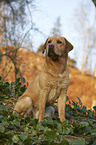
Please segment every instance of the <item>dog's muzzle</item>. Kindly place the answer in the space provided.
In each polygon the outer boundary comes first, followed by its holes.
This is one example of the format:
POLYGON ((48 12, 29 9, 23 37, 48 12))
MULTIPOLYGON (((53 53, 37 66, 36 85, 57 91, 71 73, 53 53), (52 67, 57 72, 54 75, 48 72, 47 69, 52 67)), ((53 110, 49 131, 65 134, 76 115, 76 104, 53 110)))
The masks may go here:
POLYGON ((49 44, 48 49, 48 56, 55 60, 56 59, 60 56, 58 55, 54 52, 54 49, 55 45, 53 44, 49 44))
POLYGON ((53 52, 54 52, 54 46, 56 45, 52 44, 49 44, 48 49, 48 53, 53 52))

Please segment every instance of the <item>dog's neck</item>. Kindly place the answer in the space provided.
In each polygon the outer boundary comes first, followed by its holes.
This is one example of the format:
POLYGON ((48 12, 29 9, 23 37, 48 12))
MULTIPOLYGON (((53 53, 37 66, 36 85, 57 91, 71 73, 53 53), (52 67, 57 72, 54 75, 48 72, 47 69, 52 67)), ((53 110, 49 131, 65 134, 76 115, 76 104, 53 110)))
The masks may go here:
POLYGON ((51 73, 55 75, 60 75, 61 73, 61 75, 66 71, 68 67, 67 66, 67 60, 68 56, 64 57, 60 57, 56 62, 56 60, 52 60, 50 57, 46 57, 46 60, 44 64, 45 68, 45 72, 46 71, 51 74, 51 73))

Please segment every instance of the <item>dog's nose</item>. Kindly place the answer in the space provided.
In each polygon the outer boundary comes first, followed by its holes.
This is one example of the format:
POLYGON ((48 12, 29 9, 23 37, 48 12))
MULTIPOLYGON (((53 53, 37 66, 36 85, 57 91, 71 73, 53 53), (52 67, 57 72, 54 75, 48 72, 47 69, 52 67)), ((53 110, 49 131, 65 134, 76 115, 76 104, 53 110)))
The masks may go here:
POLYGON ((49 44, 48 48, 49 46, 49 51, 52 51, 50 52, 54 51, 54 44, 49 44))

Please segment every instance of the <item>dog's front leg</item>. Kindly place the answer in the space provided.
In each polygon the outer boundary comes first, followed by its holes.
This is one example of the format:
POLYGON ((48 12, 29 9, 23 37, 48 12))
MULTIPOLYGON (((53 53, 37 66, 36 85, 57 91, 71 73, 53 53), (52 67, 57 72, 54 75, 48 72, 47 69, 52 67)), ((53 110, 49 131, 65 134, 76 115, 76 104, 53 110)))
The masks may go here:
POLYGON ((63 92, 58 99, 58 111, 60 120, 62 123, 65 119, 65 112, 66 98, 66 94, 67 93, 63 92))
POLYGON ((39 101, 39 122, 43 120, 45 112, 45 108, 47 96, 46 95, 46 91, 41 91, 39 101))

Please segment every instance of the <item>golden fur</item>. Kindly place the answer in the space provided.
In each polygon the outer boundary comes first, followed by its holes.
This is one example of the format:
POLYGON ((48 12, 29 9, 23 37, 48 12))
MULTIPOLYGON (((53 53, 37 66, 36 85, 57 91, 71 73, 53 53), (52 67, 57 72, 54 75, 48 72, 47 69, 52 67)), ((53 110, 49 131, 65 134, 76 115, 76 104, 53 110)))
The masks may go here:
POLYGON ((43 46, 43 52, 44 52, 46 48, 46 56, 45 61, 43 65, 42 69, 40 73, 31 83, 25 92, 19 99, 16 104, 14 110, 15 110, 21 114, 25 114, 25 112, 30 115, 32 113, 34 118, 39 118, 39 121, 42 121, 45 115, 52 118, 54 115, 55 110, 54 109, 51 105, 53 105, 55 102, 57 98, 58 100, 58 107, 59 117, 62 123, 65 119, 65 106, 67 91, 69 83, 69 72, 67 64, 68 52, 72 50, 73 48, 72 44, 70 43, 63 37, 53 36, 55 37, 50 37, 48 38, 43 46))

